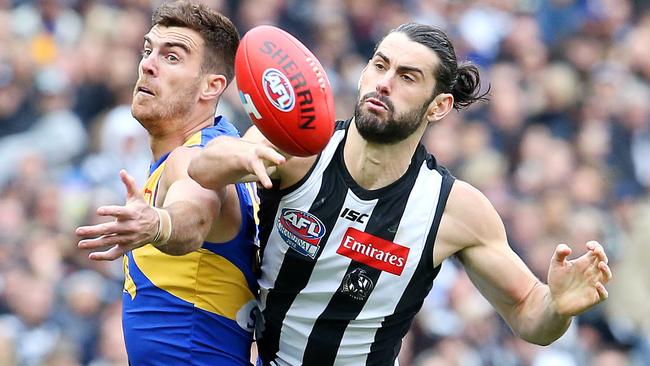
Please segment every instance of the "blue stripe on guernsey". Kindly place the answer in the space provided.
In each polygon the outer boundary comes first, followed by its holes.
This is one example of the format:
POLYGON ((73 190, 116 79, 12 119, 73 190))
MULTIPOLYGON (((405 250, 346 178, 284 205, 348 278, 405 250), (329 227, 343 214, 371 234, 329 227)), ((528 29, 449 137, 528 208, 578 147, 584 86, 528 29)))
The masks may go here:
POLYGON ((240 328, 236 321, 198 308, 190 303, 159 289, 139 270, 133 259, 133 254, 128 252, 128 263, 130 275, 137 284, 138 289, 137 296, 132 300, 128 294, 123 295, 124 309, 123 320, 125 340, 130 362, 133 366, 148 365, 154 366, 183 365, 241 365, 248 364, 250 344, 250 333, 240 328))
POLYGON ((254 212, 248 208, 253 206, 253 200, 246 186, 253 184, 249 183, 244 184, 237 184, 236 187, 240 201, 240 205, 242 213, 246 213, 247 217, 243 218, 239 234, 235 239, 225 243, 218 243, 204 242, 203 248, 215 254, 223 257, 241 269, 247 281, 250 288, 257 288, 257 281, 252 270, 252 265, 251 258, 241 254, 242 249, 246 249, 247 252, 254 250, 253 243, 247 242, 245 246, 242 246, 242 237, 247 238, 256 237, 256 227, 254 224, 254 212))
MULTIPOLYGON (((123 298, 123 326, 130 363, 134 366, 145 365, 249 365, 253 326, 251 314, 256 304, 254 294, 257 288, 253 272, 255 230, 252 198, 246 184, 238 184, 237 188, 242 216, 242 224, 236 238, 226 243, 204 243, 200 250, 181 256, 168 256, 151 245, 146 245, 129 253, 124 257, 125 287, 123 298)), ((236 129, 222 117, 216 117, 214 126, 199 131, 185 142, 184 146, 203 146, 216 136, 223 135, 238 136, 236 129)), ((165 168, 167 154, 151 165, 148 180, 143 191, 145 199, 153 205, 158 189, 158 184, 165 168)))

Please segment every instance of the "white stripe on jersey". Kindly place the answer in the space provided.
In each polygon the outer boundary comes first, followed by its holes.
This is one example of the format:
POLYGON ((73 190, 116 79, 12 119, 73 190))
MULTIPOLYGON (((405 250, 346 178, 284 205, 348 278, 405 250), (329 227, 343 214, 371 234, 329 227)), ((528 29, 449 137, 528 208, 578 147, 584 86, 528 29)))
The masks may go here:
POLYGON ((395 281, 396 275, 386 272, 382 272, 373 290, 360 314, 350 324, 346 329, 340 344, 335 365, 364 365, 375 336, 376 331, 369 331, 368 328, 379 329, 384 318, 381 314, 392 314, 403 294, 420 261, 421 255, 433 255, 433 253, 422 253, 429 231, 430 230, 413 230, 413 228, 431 228, 434 218, 438 201, 442 177, 437 171, 430 171, 424 161, 413 190, 410 195, 399 227, 393 242, 402 245, 409 243, 414 243, 410 248, 409 256, 402 274, 402 280, 395 281), (422 197, 431 197, 430 202, 423 202, 422 197))
POLYGON ((260 285, 260 310, 266 310, 277 326, 270 328, 270 356, 279 365, 300 365, 305 360, 317 363, 320 354, 311 351, 324 351, 336 365, 363 365, 369 360, 375 361, 385 353, 376 351, 394 347, 382 347, 401 335, 414 308, 423 297, 427 287, 426 283, 435 277, 434 268, 423 268, 428 263, 433 263, 431 228, 439 222, 441 213, 437 212, 443 181, 443 170, 439 171, 427 165, 427 159, 422 160, 423 147, 417 163, 409 168, 409 185, 398 185, 379 194, 368 194, 356 187, 327 186, 335 181, 340 182, 343 172, 331 164, 345 164, 335 155, 346 130, 337 130, 307 179, 296 189, 280 199, 264 252, 260 285), (315 263, 307 264, 293 255, 287 261, 287 252, 291 250, 278 231, 277 223, 283 207, 322 215, 325 221, 327 242, 321 242, 315 263), (405 263, 395 273, 372 262, 382 257, 371 257, 367 253, 356 252, 367 257, 369 261, 355 257, 359 262, 353 261, 345 250, 337 252, 351 227, 370 236, 358 236, 372 248, 376 247, 381 254, 383 248, 409 248, 405 263), (344 279, 348 271, 367 273, 367 281, 374 281, 364 297, 357 298, 340 288, 349 278, 344 279), (267 309, 267 297, 277 285, 277 296, 268 305, 280 304, 267 309), (299 285, 290 293, 282 293, 294 277, 299 285), (300 278, 297 268, 311 268, 311 272, 300 278), (327 346, 319 348, 320 340, 335 340, 327 346), (354 212, 356 216, 341 217, 343 211, 354 212), (382 244, 382 238, 375 235, 389 238, 388 244, 382 244), (282 282, 275 283, 282 270, 282 282), (409 310, 408 320, 400 316, 409 310), (326 324, 342 324, 338 327, 331 328, 326 324), (359 302, 352 304, 347 295, 359 302), (330 323, 326 320, 340 321, 344 323, 330 323), (399 316, 392 316, 397 309, 399 316), (359 197, 374 198, 366 200, 359 197), (355 219, 364 216, 364 220, 355 219))
MULTIPOLYGON (((359 230, 363 231, 366 225, 356 222, 351 225, 349 221, 339 218, 330 234, 329 239, 322 252, 317 262, 307 285, 296 297, 285 317, 280 339, 280 351, 277 356, 282 359, 289 356, 282 351, 287 347, 294 349, 300 349, 299 353, 303 354, 310 334, 317 318, 323 312, 338 289, 346 272, 339 269, 349 267, 351 259, 336 253, 343 236, 349 227, 353 227, 359 230), (306 332, 295 337, 291 336, 290 328, 297 329, 302 329, 306 332)), ((371 215, 377 200, 364 201, 357 197, 352 191, 348 190, 343 207, 354 209, 358 212, 371 215)))
MULTIPOLYGON (((280 203, 280 207, 288 207, 304 211, 308 211, 319 191, 322 182, 321 178, 331 159, 336 150, 338 143, 344 136, 344 131, 338 131, 332 136, 331 140, 323 151, 315 167, 306 181, 301 187, 285 196, 280 203)), ((266 298, 269 290, 273 288, 284 258, 284 256, 289 248, 284 242, 279 233, 275 228, 277 222, 282 210, 278 210, 274 219, 274 229, 272 230, 267 243, 267 247, 264 251, 264 257, 262 263, 262 275, 258 282, 260 286, 260 310, 264 310, 266 306, 266 298)))

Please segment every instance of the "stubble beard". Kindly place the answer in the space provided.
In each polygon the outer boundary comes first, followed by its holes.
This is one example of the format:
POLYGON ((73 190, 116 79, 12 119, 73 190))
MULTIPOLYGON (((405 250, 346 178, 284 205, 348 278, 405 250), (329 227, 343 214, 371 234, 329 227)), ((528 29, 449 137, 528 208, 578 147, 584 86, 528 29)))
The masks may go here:
POLYGON ((132 114, 135 119, 139 121, 141 125, 151 133, 161 130, 169 121, 174 120, 182 119, 186 117, 195 103, 195 97, 198 91, 199 85, 198 79, 193 84, 181 90, 176 91, 166 100, 160 99, 155 95, 152 100, 145 102, 149 105, 132 104, 132 114))
POLYGON ((406 139, 414 133, 424 122, 424 116, 430 100, 421 106, 396 116, 393 104, 388 97, 379 94, 374 91, 363 96, 356 105, 354 114, 356 127, 360 134, 366 141, 379 144, 395 144, 406 139), (377 99, 384 103, 388 108, 386 120, 382 122, 381 117, 371 112, 363 110, 363 106, 366 100, 371 97, 377 99))

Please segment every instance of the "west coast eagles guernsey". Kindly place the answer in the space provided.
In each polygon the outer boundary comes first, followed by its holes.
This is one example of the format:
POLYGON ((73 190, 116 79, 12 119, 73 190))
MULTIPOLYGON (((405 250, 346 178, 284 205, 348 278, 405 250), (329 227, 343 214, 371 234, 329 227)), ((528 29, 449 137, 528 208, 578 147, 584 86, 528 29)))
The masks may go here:
POLYGON ((399 352, 402 338, 407 332, 415 315, 419 310, 440 268, 433 265, 433 248, 442 213, 454 179, 421 145, 417 148, 407 171, 400 179, 386 187, 376 190, 365 190, 353 180, 343 162, 343 148, 349 122, 338 122, 335 133, 311 170, 300 182, 284 190, 260 190, 260 242, 262 250, 262 275, 259 281, 262 322, 258 321, 257 344, 263 365, 393 365, 399 352))
MULTIPOLYGON (((253 273, 255 226, 253 211, 254 198, 253 187, 249 184, 237 184, 236 188, 239 197, 242 220, 240 230, 235 239, 225 243, 204 242, 200 250, 181 256, 169 256, 149 244, 128 253, 124 256, 125 286, 123 297, 123 329, 130 364, 134 366, 147 365, 249 365, 253 323, 251 315, 256 305, 254 293, 257 287, 253 273)), ((216 117, 214 125, 198 132, 185 141, 184 146, 202 146, 215 137, 221 135, 237 136, 238 132, 224 117, 216 117)), ((144 191, 145 198, 152 206, 155 202, 159 180, 165 168, 167 154, 152 165, 144 191)))

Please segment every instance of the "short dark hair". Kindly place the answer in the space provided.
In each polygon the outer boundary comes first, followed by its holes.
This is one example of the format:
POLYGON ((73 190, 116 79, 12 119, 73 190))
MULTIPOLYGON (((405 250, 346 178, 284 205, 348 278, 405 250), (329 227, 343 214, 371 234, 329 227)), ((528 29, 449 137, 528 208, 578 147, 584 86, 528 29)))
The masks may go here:
POLYGON ((435 73, 436 86, 433 92, 433 96, 443 93, 451 93, 454 97, 454 103, 453 107, 458 110, 468 106, 478 100, 487 100, 486 96, 489 91, 480 95, 480 78, 478 68, 470 63, 458 64, 454 48, 452 43, 444 31, 438 28, 427 25, 415 23, 405 23, 394 29, 390 33, 398 32, 403 33, 411 40, 427 47, 435 52, 440 61, 435 73))
POLYGON ((205 49, 202 69, 203 73, 223 73, 229 83, 234 77, 234 60, 240 38, 237 30, 232 21, 220 13, 204 5, 187 0, 181 0, 166 3, 157 8, 152 15, 152 26, 158 25, 166 27, 181 27, 191 29, 200 34, 205 43, 205 49))

